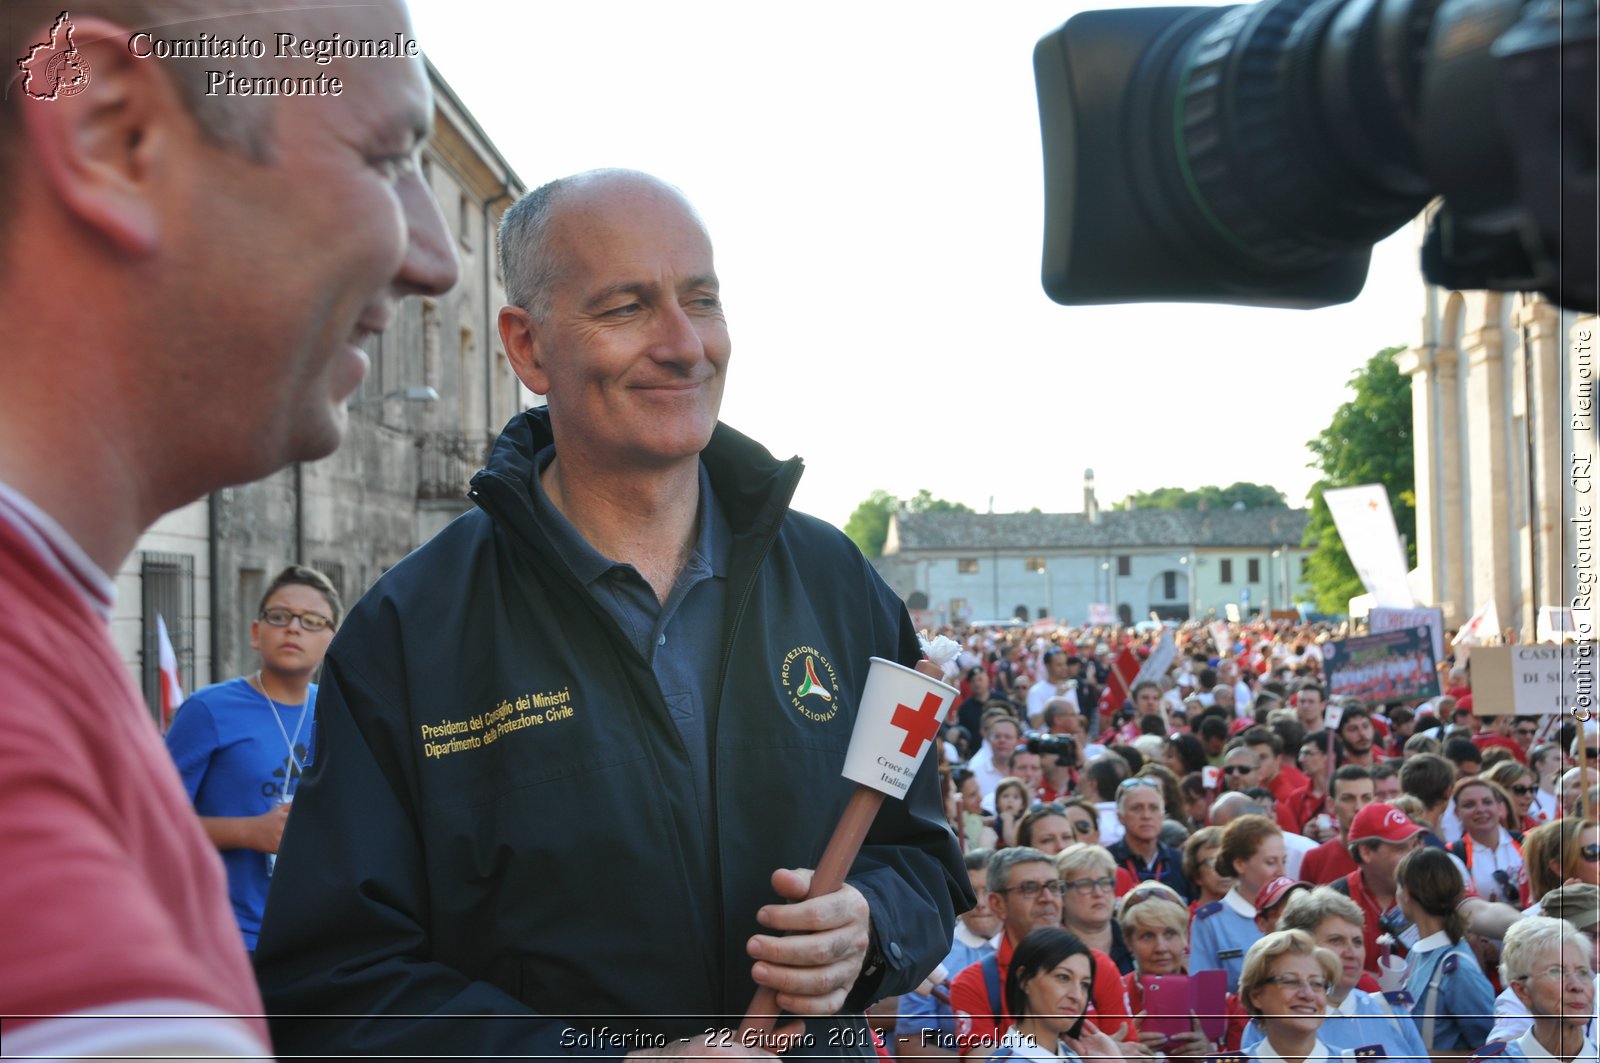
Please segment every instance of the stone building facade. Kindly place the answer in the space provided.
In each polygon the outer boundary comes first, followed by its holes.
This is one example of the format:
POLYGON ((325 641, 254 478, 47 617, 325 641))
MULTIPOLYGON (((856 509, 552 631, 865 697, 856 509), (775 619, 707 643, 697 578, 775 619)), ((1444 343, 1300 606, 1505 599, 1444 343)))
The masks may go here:
POLYGON ((1597 573, 1594 548, 1596 429, 1595 318, 1563 311, 1539 297, 1520 294, 1449 291, 1426 287, 1420 339, 1397 357, 1397 365, 1412 379, 1419 597, 1442 607, 1447 624, 1460 624, 1492 598, 1502 624, 1534 639, 1541 608, 1593 608, 1588 601, 1597 573))
POLYGON ((494 239, 500 216, 526 189, 444 80, 429 66, 436 106, 432 136, 424 150, 422 167, 456 243, 461 279, 454 289, 441 297, 406 300, 389 329, 365 345, 372 363, 362 387, 350 400, 348 433, 338 452, 320 462, 297 464, 256 483, 224 489, 164 517, 147 533, 117 576, 119 594, 112 635, 154 706, 157 651, 155 615, 159 612, 174 644, 185 692, 244 671, 253 662, 248 630, 266 583, 285 565, 298 560, 327 574, 348 603, 360 596, 382 573, 469 507, 465 489, 506 420, 535 401, 513 374, 498 340, 497 313, 505 298, 494 239))

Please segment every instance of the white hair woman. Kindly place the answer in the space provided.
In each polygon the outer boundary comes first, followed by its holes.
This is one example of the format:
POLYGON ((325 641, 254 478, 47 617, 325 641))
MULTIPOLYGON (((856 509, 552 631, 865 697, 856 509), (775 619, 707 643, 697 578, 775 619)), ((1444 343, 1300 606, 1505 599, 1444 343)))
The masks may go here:
POLYGON ((1586 1034, 1586 1026, 1594 1018, 1595 974, 1591 964, 1593 946, 1587 937, 1565 920, 1537 916, 1521 919, 1508 930, 1503 941, 1500 969, 1502 979, 1532 1015, 1533 1027, 1514 1041, 1506 1042, 1503 1058, 1509 1061, 1592 1061, 1598 1058, 1595 1042, 1586 1034))

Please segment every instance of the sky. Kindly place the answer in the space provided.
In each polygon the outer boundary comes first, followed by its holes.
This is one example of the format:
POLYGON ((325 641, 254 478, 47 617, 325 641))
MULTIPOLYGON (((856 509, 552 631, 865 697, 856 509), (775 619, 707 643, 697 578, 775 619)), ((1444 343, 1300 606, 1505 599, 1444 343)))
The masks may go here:
POLYGON ((1349 305, 1311 311, 1168 304, 1067 308, 1050 302, 1039 283, 1044 187, 1031 54, 1036 41, 1088 4, 1018 0, 989 4, 879 0, 778 5, 712 0, 696 4, 471 0, 410 0, 422 48, 527 186, 602 165, 650 171, 684 189, 710 228, 734 346, 721 416, 783 458, 799 454, 808 466, 794 505, 839 525, 876 488, 907 499, 921 489, 982 511, 1081 511, 1084 469, 1093 468, 1102 506, 1155 487, 1268 482, 1299 506, 1316 477, 1305 443, 1328 425, 1352 374, 1382 347, 1416 343, 1424 301, 1411 226, 1378 245, 1364 293, 1349 305))

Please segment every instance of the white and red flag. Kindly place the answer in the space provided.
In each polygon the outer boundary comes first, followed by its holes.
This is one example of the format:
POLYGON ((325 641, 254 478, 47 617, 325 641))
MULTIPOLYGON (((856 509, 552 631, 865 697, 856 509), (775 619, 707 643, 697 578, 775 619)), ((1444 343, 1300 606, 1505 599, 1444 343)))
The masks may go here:
POLYGON ((1464 661, 1470 654, 1470 647, 1500 642, 1501 628, 1495 597, 1490 596, 1485 602, 1457 632, 1452 642, 1458 661, 1464 661))
POLYGON ((156 613, 156 619, 158 651, 161 729, 164 733, 170 726, 173 715, 184 699, 179 673, 177 657, 162 615, 156 613))
POLYGON ((1109 720, 1108 714, 1121 708, 1131 695, 1131 690, 1141 671, 1142 663, 1131 649, 1123 648, 1113 660, 1107 682, 1098 707, 1102 720, 1109 720))

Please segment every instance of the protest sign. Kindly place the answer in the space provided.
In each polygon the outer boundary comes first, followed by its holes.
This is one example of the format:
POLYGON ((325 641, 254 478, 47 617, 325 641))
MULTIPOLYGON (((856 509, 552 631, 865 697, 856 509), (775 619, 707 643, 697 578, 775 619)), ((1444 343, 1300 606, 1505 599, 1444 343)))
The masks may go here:
POLYGON ((1329 694, 1336 696, 1353 696, 1375 704, 1435 697, 1440 693, 1428 627, 1418 627, 1344 639, 1323 644, 1324 670, 1329 679, 1329 694))
POLYGON ((1420 627, 1430 628, 1432 653, 1436 662, 1444 659, 1444 645, 1443 640, 1444 626, 1442 609, 1435 607, 1420 607, 1412 609, 1400 609, 1388 607, 1374 607, 1369 614, 1369 630, 1374 633, 1420 627))
POLYGON ((1480 715, 1544 715, 1567 713, 1584 722, 1595 712, 1597 643, 1591 642, 1570 642, 1563 644, 1528 644, 1476 647, 1472 653, 1473 710, 1480 715))

